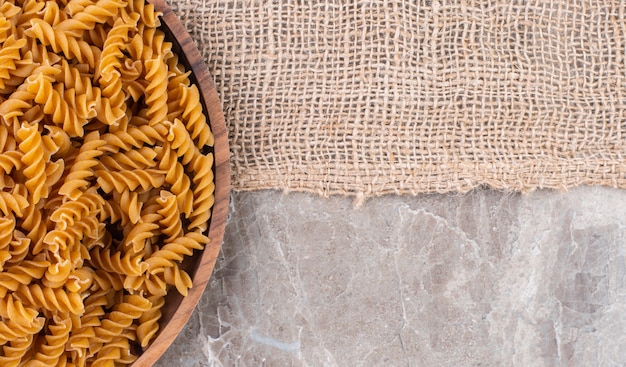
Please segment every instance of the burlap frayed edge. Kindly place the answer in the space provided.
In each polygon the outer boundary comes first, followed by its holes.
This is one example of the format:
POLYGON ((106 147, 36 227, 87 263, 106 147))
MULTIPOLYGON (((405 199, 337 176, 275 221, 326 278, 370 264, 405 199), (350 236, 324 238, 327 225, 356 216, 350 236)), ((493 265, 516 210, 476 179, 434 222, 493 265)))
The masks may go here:
POLYGON ((320 163, 320 169, 302 169, 298 167, 276 167, 274 175, 267 175, 267 168, 243 167, 233 164, 233 191, 246 192, 271 189, 280 190, 286 193, 297 192, 309 193, 326 198, 336 195, 353 197, 355 205, 360 205, 370 198, 388 195, 404 195, 465 193, 476 188, 483 187, 497 190, 527 193, 540 189, 548 189, 564 191, 577 186, 601 186, 626 189, 626 161, 621 160, 594 158, 584 159, 539 159, 509 163, 462 162, 443 164, 425 164, 403 169, 379 170, 365 182, 362 176, 357 176, 348 171, 337 172, 320 163))

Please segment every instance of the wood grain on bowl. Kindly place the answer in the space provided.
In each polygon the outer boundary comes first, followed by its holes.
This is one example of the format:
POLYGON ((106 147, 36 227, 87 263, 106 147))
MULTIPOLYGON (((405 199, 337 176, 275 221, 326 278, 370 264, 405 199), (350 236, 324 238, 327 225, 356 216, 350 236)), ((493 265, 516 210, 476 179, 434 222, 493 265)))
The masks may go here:
POLYGON ((149 0, 163 15, 161 19, 162 29, 165 33, 168 41, 173 43, 172 49, 178 54, 180 61, 187 69, 192 71, 190 78, 199 88, 201 92, 201 97, 215 140, 213 149, 214 159, 215 191, 215 201, 212 211, 208 234, 212 242, 201 252, 187 258, 184 264, 184 269, 188 271, 193 280, 193 286, 186 297, 182 297, 178 292, 170 292, 166 298, 166 303, 162 310, 161 328, 157 336, 132 365, 134 367, 152 366, 171 344, 190 317, 209 281, 222 243, 226 222, 229 201, 230 179, 228 137, 220 101, 213 81, 196 46, 177 16, 163 0, 149 0))

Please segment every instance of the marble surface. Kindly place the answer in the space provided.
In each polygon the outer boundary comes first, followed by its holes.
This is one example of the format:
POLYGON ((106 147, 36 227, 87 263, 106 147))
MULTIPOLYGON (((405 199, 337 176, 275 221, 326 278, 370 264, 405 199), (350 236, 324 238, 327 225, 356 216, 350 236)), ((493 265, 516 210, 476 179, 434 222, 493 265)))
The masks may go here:
POLYGON ((599 187, 581 187, 567 192, 539 191, 524 195, 479 189, 464 195, 387 196, 370 200, 357 209, 350 198, 337 197, 326 199, 304 194, 288 194, 270 191, 234 194, 223 248, 211 283, 185 329, 156 365, 160 367, 249 366, 625 366, 626 358, 626 191, 599 187))

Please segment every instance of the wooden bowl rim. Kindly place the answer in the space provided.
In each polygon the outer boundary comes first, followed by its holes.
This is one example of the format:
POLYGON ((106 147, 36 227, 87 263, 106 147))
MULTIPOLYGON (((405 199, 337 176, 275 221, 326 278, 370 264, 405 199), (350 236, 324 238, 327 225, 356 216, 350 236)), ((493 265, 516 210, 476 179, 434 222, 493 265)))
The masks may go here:
POLYGON ((154 5, 157 10, 162 13, 161 22, 174 36, 175 40, 167 39, 168 42, 177 42, 184 55, 177 55, 186 60, 197 82, 208 118, 210 126, 215 138, 214 149, 215 201, 212 211, 209 229, 210 242, 201 253, 193 256, 202 256, 193 279, 193 285, 187 296, 183 298, 178 307, 166 325, 161 325, 158 335, 131 366, 136 367, 152 366, 163 354, 182 330, 198 303, 207 285, 214 268, 216 260, 222 244, 228 211, 230 187, 230 177, 228 135, 221 105, 214 82, 194 42, 178 17, 171 9, 164 0, 146 0, 154 5))

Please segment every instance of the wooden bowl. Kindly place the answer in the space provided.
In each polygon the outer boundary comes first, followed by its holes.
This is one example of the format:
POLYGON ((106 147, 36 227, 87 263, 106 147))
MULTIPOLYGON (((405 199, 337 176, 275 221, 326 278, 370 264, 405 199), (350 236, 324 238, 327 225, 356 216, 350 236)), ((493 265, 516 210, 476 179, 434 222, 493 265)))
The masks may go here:
POLYGON ((162 309, 162 316, 159 333, 148 347, 140 353, 139 357, 131 366, 136 367, 152 366, 170 345, 180 332, 191 315, 205 289, 211 275, 222 243, 226 222, 229 200, 230 178, 228 137, 220 101, 212 79, 195 44, 178 18, 163 0, 149 0, 162 15, 161 27, 175 52, 186 69, 192 71, 190 78, 199 88, 204 109, 216 141, 213 148, 215 184, 215 200, 209 225, 209 235, 211 242, 203 251, 187 258, 183 264, 183 269, 187 271, 193 280, 193 286, 186 297, 182 297, 178 292, 170 291, 166 297, 166 302, 162 309))

